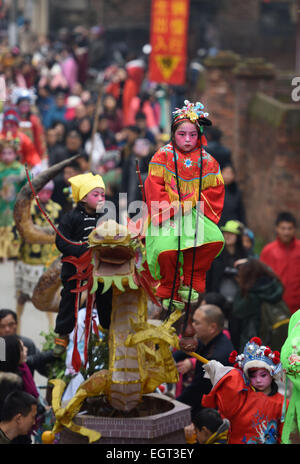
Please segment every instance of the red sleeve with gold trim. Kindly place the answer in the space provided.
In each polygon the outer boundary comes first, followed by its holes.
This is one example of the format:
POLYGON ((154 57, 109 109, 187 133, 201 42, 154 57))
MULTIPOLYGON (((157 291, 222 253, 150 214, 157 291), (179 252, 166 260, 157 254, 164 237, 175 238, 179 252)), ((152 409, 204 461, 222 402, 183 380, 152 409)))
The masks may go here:
POLYGON ((219 165, 215 159, 211 155, 207 154, 203 159, 203 164, 204 162, 203 170, 201 199, 204 203, 204 215, 216 224, 220 221, 224 203, 225 191, 223 178, 222 178, 219 165), (219 174, 213 175, 209 173, 217 173, 219 174))
MULTIPOLYGON (((148 211, 150 215, 152 223, 155 225, 161 224, 165 220, 170 218, 174 216, 175 211, 171 204, 168 193, 165 189, 165 182, 163 176, 157 176, 151 173, 149 168, 149 173, 146 179, 145 184, 145 190, 146 200, 148 211), (159 202, 160 204, 160 209, 157 204, 155 204, 159 202)), ((164 166, 166 162, 166 154, 161 150, 157 151, 151 159, 151 163, 156 163, 156 162, 160 165, 164 166)))
MULTIPOLYGON (((149 168, 149 173, 145 185, 145 189, 148 209, 152 222, 156 225, 174 215, 178 208, 174 212, 174 205, 170 210, 170 206, 173 197, 173 205, 178 201, 177 187, 171 184, 175 183, 174 176, 167 153, 170 151, 171 144, 158 150, 150 161, 149 168), (164 208, 164 212, 159 211, 153 202, 161 202, 160 209, 164 208), (162 202, 165 202, 163 206, 162 202)), ((217 224, 219 222, 222 212, 225 192, 223 179, 221 174, 219 165, 216 160, 203 150, 202 185, 201 199, 204 203, 204 215, 217 224)), ((181 192, 190 200, 196 203, 198 199, 199 178, 199 174, 197 169, 184 174, 184 164, 181 159, 181 163, 178 167, 179 173, 179 184, 181 192)), ((198 159, 191 161, 197 164, 198 159)))
POLYGON ((225 192, 224 186, 225 185, 221 184, 215 187, 211 187, 202 192, 201 193, 201 199, 204 203, 204 215, 210 219, 210 220, 216 224, 220 221, 221 216, 223 208, 225 192))

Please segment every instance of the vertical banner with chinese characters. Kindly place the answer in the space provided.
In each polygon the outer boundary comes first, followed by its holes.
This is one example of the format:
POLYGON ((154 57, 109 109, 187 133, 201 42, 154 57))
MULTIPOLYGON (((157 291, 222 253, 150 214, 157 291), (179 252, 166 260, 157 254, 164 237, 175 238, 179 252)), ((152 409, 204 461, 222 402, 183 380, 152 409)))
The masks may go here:
POLYGON ((150 41, 152 49, 149 62, 149 79, 154 82, 181 85, 185 83, 186 75, 187 47, 187 37, 189 17, 189 0, 152 0, 151 23, 150 41))

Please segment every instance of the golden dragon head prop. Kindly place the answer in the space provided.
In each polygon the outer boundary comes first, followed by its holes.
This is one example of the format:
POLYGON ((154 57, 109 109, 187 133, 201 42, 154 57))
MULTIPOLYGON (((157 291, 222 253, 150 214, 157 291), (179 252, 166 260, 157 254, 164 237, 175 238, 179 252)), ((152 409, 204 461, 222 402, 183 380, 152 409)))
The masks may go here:
POLYGON ((90 234, 88 239, 90 247, 92 248, 92 261, 94 269, 93 272, 94 284, 92 292, 96 290, 98 281, 104 283, 103 293, 107 291, 112 285, 120 291, 124 292, 126 287, 136 290, 139 285, 137 274, 143 270, 143 264, 145 261, 145 251, 143 243, 136 235, 132 235, 126 226, 122 225, 113 220, 109 220, 97 226, 90 234))

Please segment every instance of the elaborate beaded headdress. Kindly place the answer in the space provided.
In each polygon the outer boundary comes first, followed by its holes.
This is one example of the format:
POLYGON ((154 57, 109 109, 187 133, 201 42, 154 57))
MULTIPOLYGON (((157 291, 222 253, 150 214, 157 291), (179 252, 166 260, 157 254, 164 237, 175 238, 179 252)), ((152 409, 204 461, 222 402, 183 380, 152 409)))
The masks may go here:
POLYGON ((243 353, 239 354, 235 351, 230 354, 229 361, 234 364, 234 366, 242 371, 247 378, 249 369, 254 368, 263 368, 267 369, 272 377, 277 376, 281 371, 282 367, 280 361, 280 353, 277 351, 272 351, 270 347, 263 345, 261 339, 258 337, 253 337, 245 346, 243 353))
POLYGON ((0 135, 0 151, 1 153, 4 148, 11 148, 18 152, 20 148, 20 139, 17 137, 13 137, 13 135, 9 132, 4 136, 5 135, 0 135))
POLYGON ((13 106, 8 108, 7 107, 4 111, 3 118, 4 121, 8 120, 13 121, 17 123, 17 125, 19 125, 20 119, 20 115, 18 110, 13 106))
POLYGON ((177 108, 173 113, 173 125, 179 122, 184 120, 188 120, 200 127, 204 125, 208 126, 212 124, 208 118, 207 120, 208 113, 203 111, 205 106, 200 102, 192 103, 185 99, 183 108, 177 108))

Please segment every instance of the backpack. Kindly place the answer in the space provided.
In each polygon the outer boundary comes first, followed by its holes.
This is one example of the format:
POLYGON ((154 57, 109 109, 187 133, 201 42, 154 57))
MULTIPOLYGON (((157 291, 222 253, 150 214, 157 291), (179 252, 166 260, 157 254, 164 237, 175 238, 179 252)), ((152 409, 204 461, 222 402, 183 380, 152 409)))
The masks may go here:
POLYGON ((266 301, 262 301, 261 308, 260 337, 265 345, 268 345, 273 351, 276 350, 280 352, 281 348, 285 341, 288 335, 288 326, 291 314, 289 309, 283 300, 281 300, 276 303, 271 303, 266 301))

